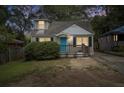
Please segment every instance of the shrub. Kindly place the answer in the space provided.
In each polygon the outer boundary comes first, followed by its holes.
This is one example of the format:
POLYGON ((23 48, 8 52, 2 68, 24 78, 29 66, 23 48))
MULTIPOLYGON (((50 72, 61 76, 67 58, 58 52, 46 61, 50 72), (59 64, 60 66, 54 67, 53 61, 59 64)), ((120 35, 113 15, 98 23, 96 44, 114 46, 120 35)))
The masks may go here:
POLYGON ((112 51, 119 52, 124 52, 124 46, 115 46, 117 47, 114 47, 113 46, 112 51))
POLYGON ((26 60, 30 60, 34 59, 34 49, 38 43, 37 42, 34 42, 30 43, 24 47, 25 55, 26 60))
POLYGON ((51 59, 58 58, 59 56, 59 45, 55 42, 50 42, 52 41, 48 42, 33 42, 29 44, 25 47, 25 54, 26 60, 30 60, 34 59, 38 60, 51 59))

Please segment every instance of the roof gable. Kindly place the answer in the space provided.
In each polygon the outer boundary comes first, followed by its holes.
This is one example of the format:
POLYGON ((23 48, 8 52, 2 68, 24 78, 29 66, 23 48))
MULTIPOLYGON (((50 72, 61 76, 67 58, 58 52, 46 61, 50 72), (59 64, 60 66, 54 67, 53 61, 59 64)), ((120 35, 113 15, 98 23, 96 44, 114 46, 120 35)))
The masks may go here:
POLYGON ((59 34, 61 33, 73 35, 91 35, 93 33, 89 32, 81 27, 75 24, 74 24, 65 29, 61 32, 59 34))

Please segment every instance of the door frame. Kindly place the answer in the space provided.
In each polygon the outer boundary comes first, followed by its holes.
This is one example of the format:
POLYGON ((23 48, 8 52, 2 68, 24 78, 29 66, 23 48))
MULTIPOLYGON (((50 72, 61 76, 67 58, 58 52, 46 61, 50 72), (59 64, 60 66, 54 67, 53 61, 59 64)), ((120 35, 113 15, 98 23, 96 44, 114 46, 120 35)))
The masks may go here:
POLYGON ((60 52, 62 53, 66 53, 67 51, 67 37, 60 37, 60 52), (64 42, 64 44, 62 43, 64 42), (62 40, 63 40, 63 41, 62 42, 62 40), (65 40, 66 41, 64 41, 64 40, 65 40))

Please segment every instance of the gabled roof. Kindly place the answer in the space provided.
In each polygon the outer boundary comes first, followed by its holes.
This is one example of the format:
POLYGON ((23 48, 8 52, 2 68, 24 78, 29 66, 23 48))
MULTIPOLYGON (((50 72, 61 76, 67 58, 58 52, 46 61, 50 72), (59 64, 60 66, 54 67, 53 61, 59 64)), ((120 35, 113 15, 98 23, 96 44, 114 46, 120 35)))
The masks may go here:
POLYGON ((89 32, 81 27, 75 24, 73 24, 73 25, 67 28, 61 32, 56 35, 60 35, 63 34, 74 35, 93 35, 91 34, 93 33, 89 32))
POLYGON ((122 26, 120 27, 115 29, 111 31, 105 33, 101 36, 104 36, 112 34, 124 34, 124 26, 122 26))
POLYGON ((38 37, 43 36, 54 36, 59 33, 66 29, 74 24, 78 25, 79 26, 89 32, 93 33, 93 31, 92 30, 89 22, 81 21, 55 21, 51 23, 50 24, 50 25, 48 29, 44 31, 44 34, 40 33, 42 34, 38 33, 40 34, 37 34, 37 31, 33 31, 32 34, 32 36, 38 37))

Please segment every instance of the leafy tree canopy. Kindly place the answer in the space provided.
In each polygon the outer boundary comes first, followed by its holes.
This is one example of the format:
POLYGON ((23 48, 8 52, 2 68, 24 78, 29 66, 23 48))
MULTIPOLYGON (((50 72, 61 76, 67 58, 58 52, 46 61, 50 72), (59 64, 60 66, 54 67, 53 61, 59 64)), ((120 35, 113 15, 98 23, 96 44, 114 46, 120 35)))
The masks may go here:
POLYGON ((50 6, 49 5, 47 6, 42 7, 44 8, 44 11, 47 17, 52 19, 53 20, 75 20, 79 19, 77 20, 84 18, 86 18, 86 14, 84 10, 89 6, 83 6, 69 5, 56 5, 52 6, 54 5, 50 6))

